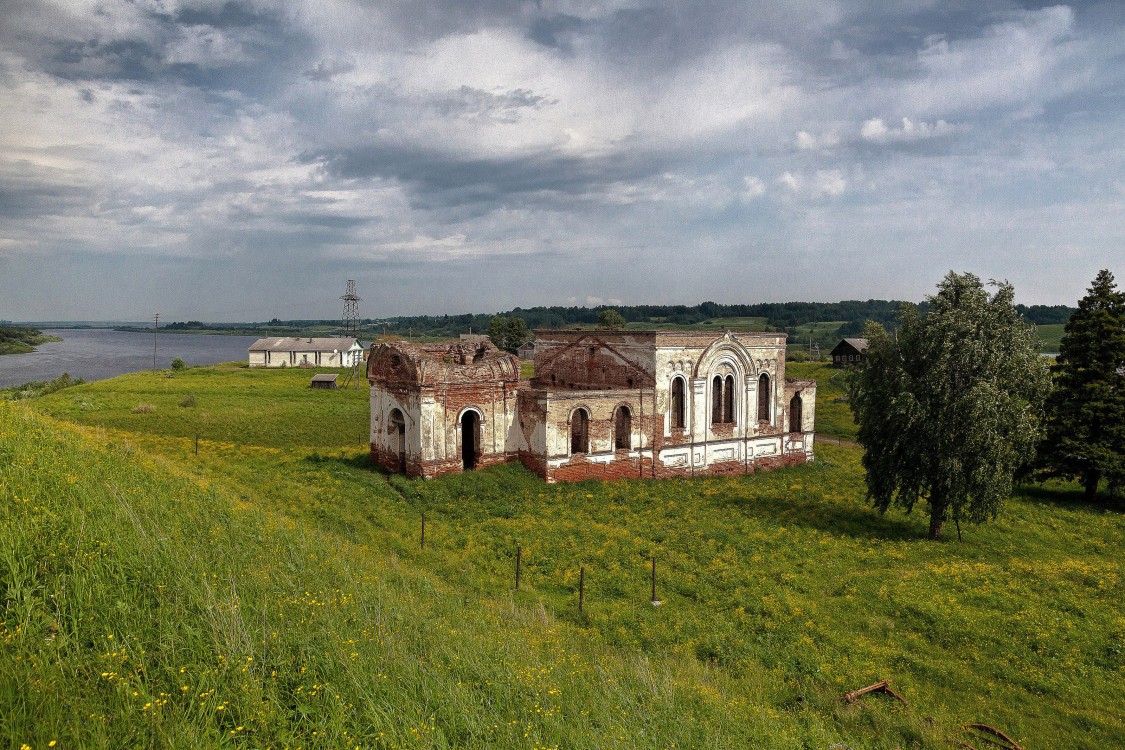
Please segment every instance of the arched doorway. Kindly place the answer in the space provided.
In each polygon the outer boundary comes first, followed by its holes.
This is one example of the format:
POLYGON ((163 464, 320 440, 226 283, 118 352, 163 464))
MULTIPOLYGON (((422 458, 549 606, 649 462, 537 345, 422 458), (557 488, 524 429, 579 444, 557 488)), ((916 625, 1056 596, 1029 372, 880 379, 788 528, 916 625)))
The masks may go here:
POLYGON ((391 411, 389 419, 389 434, 391 446, 397 456, 399 471, 406 473, 406 428, 404 416, 400 410, 396 408, 391 411))
POLYGON ((464 470, 474 470, 479 463, 480 447, 480 416, 476 411, 468 410, 461 417, 461 443, 463 467, 464 470))
POLYGON ((798 393, 792 397, 790 404, 790 420, 789 433, 798 433, 803 432, 802 423, 802 400, 800 394, 798 393))

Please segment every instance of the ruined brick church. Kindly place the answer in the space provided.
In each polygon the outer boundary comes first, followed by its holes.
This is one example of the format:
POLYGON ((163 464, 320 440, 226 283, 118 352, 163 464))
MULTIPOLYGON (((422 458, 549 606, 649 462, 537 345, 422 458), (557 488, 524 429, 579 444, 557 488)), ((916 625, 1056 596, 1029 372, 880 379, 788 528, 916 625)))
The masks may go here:
POLYGON ((436 344, 384 343, 372 347, 367 366, 371 406, 370 447, 373 459, 388 470, 423 477, 475 469, 516 459, 549 482, 600 478, 694 476, 749 472, 813 460, 815 380, 785 379, 785 334, 660 331, 536 331, 535 377, 521 381, 519 359, 486 341, 436 344))

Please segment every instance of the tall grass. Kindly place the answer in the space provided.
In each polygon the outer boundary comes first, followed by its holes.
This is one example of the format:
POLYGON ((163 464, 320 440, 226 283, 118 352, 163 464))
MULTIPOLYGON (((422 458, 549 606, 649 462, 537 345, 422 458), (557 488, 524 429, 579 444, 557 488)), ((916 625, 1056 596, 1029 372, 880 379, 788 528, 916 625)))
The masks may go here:
MULTIPOLYGON (((371 471, 362 449, 343 438, 355 424, 288 426, 292 416, 312 412, 304 380, 285 373, 212 371, 179 375, 165 394, 143 375, 81 386, 31 403, 87 424, 80 434, 11 405, 0 410, 0 551, 5 562, 0 738, 37 747, 56 737, 75 745, 178 745, 452 747, 947 747, 967 721, 995 724, 1033 748, 1125 746, 1119 687, 1125 672, 1125 614, 1120 547, 1125 531, 1123 515, 1075 504, 1066 492, 1018 495, 997 524, 968 528, 965 543, 924 541, 925 519, 875 513, 863 500, 857 450, 821 445, 814 465, 747 477, 548 486, 516 465, 422 483, 371 471), (840 702, 842 692, 888 676, 911 702, 907 708, 874 695, 853 707, 840 702), (180 415, 205 409, 231 426, 222 440, 183 434, 180 415), (657 556, 659 608, 650 604, 649 556, 657 556), (586 567, 586 611, 577 613, 578 566, 586 567), (512 592, 515 544, 522 548, 522 589, 512 592), (160 407, 151 415, 130 413, 142 394, 160 407), (193 410, 174 406, 188 391, 199 398, 193 410), (222 381, 228 373, 244 398, 234 398, 222 381), (427 547, 419 547, 421 513, 427 518, 427 547), (78 400, 100 402, 102 409, 77 409, 78 400)), ((364 396, 324 391, 348 405, 364 396)), ((366 409, 347 406, 358 424, 366 409)))

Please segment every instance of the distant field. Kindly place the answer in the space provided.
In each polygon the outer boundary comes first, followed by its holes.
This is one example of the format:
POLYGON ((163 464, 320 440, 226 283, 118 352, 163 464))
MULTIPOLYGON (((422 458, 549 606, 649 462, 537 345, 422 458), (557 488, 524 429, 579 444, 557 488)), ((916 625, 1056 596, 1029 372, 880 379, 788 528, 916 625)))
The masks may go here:
POLYGON ((1048 325, 1038 325, 1037 330, 1039 338, 1042 343, 1042 351, 1046 353, 1058 353, 1064 331, 1065 324, 1052 324, 1048 325))
MULTIPOLYGON (((354 436, 367 430, 366 391, 309 391, 306 372, 193 368, 171 378, 142 374, 78 386, 18 405, 0 404, 0 583, 5 593, 0 631, 0 734, 10 746, 106 746, 630 748, 640 747, 876 748, 988 746, 962 727, 973 721, 997 726, 1029 748, 1125 747, 1125 717, 1116 709, 1125 672, 1125 566, 1117 552, 1125 535, 1125 515, 1082 505, 1068 488, 1030 489, 1015 496, 997 523, 966 527, 965 541, 927 542, 924 515, 879 514, 866 503, 858 449, 820 444, 812 465, 746 477, 547 485, 517 465, 422 482, 372 471, 354 436), (847 706, 841 694, 885 677, 908 698, 907 707, 877 694, 847 706), (649 603, 651 555, 657 557, 659 608, 649 603), (512 591, 516 544, 521 548, 522 587, 512 591), (585 566, 585 612, 577 612, 578 573, 585 566), (195 455, 193 419, 210 426, 195 455), (50 422, 41 413, 74 420, 79 428, 50 422), (426 515, 426 547, 420 548, 421 513, 426 515)), ((822 363, 789 363, 788 374, 818 379, 818 432, 854 437, 839 372, 822 363)))

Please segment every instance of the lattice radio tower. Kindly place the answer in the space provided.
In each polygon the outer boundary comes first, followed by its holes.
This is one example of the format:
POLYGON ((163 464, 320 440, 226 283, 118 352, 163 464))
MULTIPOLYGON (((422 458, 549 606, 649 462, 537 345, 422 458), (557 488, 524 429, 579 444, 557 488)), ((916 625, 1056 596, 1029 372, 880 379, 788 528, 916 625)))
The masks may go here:
POLYGON ((346 293, 339 298, 344 301, 343 308, 342 321, 345 336, 358 336, 359 326, 359 319, 358 304, 361 300, 356 291, 356 285, 354 280, 348 278, 347 282, 346 293))

